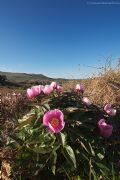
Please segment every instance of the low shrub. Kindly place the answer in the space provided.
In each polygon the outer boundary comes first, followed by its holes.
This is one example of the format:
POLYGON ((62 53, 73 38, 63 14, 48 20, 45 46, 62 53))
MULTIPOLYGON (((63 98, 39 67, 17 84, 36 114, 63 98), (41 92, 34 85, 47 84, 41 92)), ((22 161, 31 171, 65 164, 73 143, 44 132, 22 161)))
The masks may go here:
MULTIPOLYGON (((53 81, 51 85, 41 86, 43 85, 34 86, 27 90, 27 96, 29 100, 29 104, 31 108, 30 112, 25 115, 21 118, 17 120, 16 125, 13 131, 9 133, 6 144, 4 145, 5 153, 10 151, 12 155, 9 154, 7 161, 9 162, 10 168, 9 179, 11 177, 15 179, 44 179, 48 180, 61 179, 82 179, 86 180, 97 179, 118 179, 119 175, 119 165, 114 161, 114 157, 109 155, 108 147, 111 146, 110 139, 114 136, 116 117, 116 109, 109 104, 100 109, 91 102, 88 97, 84 97, 84 86, 77 84, 76 88, 70 91, 63 91, 63 88, 53 81)), ((5 161, 1 167, 4 168, 5 161)), ((3 170, 1 175, 4 175, 3 170)), ((114 155, 114 149, 112 152, 114 155)), ((5 157, 3 157, 4 161, 5 157)))

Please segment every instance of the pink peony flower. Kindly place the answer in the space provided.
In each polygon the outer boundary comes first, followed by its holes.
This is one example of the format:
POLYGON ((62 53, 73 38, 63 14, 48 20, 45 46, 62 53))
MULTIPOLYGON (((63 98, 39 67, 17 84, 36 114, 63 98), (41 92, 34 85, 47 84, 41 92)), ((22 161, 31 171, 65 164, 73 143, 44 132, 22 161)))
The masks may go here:
POLYGON ((113 127, 113 126, 106 123, 105 120, 106 119, 102 119, 98 122, 98 126, 100 130, 100 132, 102 136, 107 138, 111 136, 112 135, 113 127))
POLYGON ((58 109, 53 109, 55 110, 51 110, 46 113, 45 114, 43 117, 43 124, 46 126, 48 126, 49 130, 54 133, 58 133, 64 128, 65 124, 64 120, 64 116, 62 112, 63 111, 61 111, 58 109))
POLYGON ((81 84, 77 84, 75 88, 76 91, 78 92, 82 92, 83 94, 84 90, 84 85, 81 84))
POLYGON ((37 85, 39 86, 32 86, 32 87, 27 89, 27 97, 31 99, 32 98, 34 98, 40 94, 42 90, 43 86, 41 85, 37 85))
POLYGON ((64 92, 63 91, 63 87, 58 85, 57 86, 57 91, 60 93, 64 92))
POLYGON ((53 82, 49 85, 53 87, 53 89, 57 89, 58 84, 55 82, 53 82))
POLYGON ((45 85, 45 86, 42 91, 45 93, 43 94, 50 95, 53 91, 54 90, 53 87, 50 85, 45 85))
POLYGON ((104 109, 108 115, 113 116, 117 115, 116 114, 116 109, 112 108, 111 105, 111 104, 106 104, 104 108, 104 109))
POLYGON ((83 97, 82 100, 83 103, 88 106, 92 104, 90 100, 86 97, 83 97))

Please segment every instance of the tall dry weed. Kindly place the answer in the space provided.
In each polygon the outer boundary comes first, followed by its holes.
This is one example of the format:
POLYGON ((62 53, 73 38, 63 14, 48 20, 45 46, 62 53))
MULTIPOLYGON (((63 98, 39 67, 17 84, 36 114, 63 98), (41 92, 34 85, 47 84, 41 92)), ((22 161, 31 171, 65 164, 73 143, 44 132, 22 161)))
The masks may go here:
POLYGON ((65 90, 69 90, 74 89, 75 85, 78 83, 84 84, 85 86, 85 93, 84 95, 89 97, 91 101, 95 104, 100 106, 104 106, 106 103, 110 103, 118 107, 120 107, 120 60, 119 60, 117 65, 113 69, 111 66, 111 60, 107 60, 107 61, 104 67, 101 68, 101 71, 98 76, 94 76, 90 78, 81 80, 71 80, 63 85, 65 90))

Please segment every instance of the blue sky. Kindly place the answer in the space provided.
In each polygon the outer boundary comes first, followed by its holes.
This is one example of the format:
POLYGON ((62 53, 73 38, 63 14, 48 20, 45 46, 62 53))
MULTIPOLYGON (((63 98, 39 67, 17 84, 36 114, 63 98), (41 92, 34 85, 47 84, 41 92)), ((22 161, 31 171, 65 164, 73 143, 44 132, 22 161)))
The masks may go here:
POLYGON ((115 64, 120 55, 120 4, 91 4, 91 2, 120 2, 120 1, 102 0, 64 0, 0 0, 0 70, 5 71, 19 72, 34 73, 38 73, 46 75, 50 77, 79 78, 95 73, 96 69, 86 67, 89 66, 101 66, 105 64, 105 58, 111 56, 113 60, 112 63, 115 64))

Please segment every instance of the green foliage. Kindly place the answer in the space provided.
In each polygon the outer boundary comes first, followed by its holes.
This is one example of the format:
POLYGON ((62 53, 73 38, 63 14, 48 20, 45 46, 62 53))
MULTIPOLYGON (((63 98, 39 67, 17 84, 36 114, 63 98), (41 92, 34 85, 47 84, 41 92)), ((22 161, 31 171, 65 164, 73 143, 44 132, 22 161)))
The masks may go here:
POLYGON ((10 136, 6 145, 17 151, 12 167, 13 171, 13 175, 17 180, 21 177, 27 179, 35 179, 33 178, 42 179, 52 179, 60 177, 62 179, 86 179, 111 179, 111 178, 115 179, 117 175, 113 165, 111 163, 107 164, 105 156, 105 147, 104 140, 99 134, 97 127, 97 123, 100 118, 105 115, 96 107, 92 104, 89 108, 83 104, 81 100, 82 95, 80 96, 76 95, 74 92, 68 93, 59 94, 56 92, 48 98, 48 100, 43 99, 39 99, 34 105, 31 111, 22 118, 18 120, 18 124, 14 132, 11 132, 10 136), (65 119, 65 127, 61 133, 55 134, 51 133, 43 124, 43 116, 48 110, 57 108, 63 111, 65 119))
POLYGON ((71 166, 72 168, 73 166, 76 170, 76 160, 75 155, 72 148, 70 146, 66 145, 67 146, 64 146, 63 150, 63 154, 65 158, 66 158, 68 162, 71 166))

